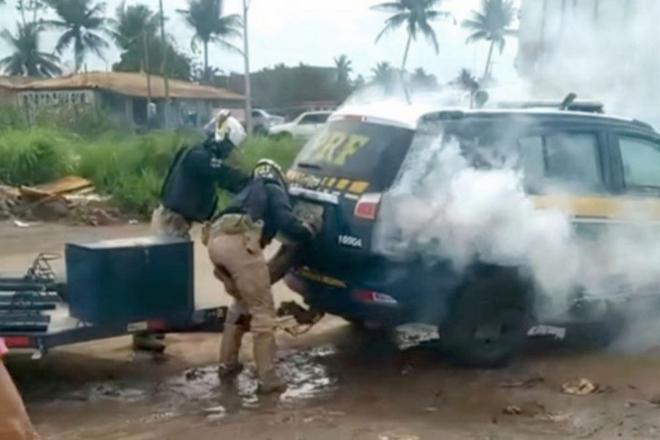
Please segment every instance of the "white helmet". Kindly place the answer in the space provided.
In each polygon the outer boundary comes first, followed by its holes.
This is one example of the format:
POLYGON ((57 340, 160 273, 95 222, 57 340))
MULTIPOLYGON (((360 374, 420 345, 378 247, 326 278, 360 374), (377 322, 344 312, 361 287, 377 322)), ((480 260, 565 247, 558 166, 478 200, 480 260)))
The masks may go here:
POLYGON ((233 116, 226 116, 223 121, 221 116, 220 123, 216 127, 215 136, 215 140, 219 142, 224 140, 228 140, 237 148, 243 144, 247 137, 246 131, 241 123, 233 116))

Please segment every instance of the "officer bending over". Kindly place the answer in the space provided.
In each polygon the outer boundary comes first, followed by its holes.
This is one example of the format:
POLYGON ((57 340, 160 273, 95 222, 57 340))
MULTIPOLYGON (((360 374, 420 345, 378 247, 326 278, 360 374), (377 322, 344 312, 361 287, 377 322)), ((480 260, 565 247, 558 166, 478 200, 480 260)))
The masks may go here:
POLYGON ((294 216, 283 174, 279 166, 270 160, 262 159, 254 169, 251 182, 232 201, 212 224, 208 246, 209 256, 215 267, 215 274, 225 285, 227 291, 234 299, 227 316, 220 351, 219 377, 225 378, 239 371, 242 367, 238 360, 242 337, 246 331, 252 331, 254 344, 254 355, 259 382, 259 392, 266 393, 281 391, 286 387, 274 370, 276 347, 275 334, 276 315, 268 265, 264 257, 263 250, 277 234, 282 234, 289 240, 300 243, 306 243, 312 239, 320 225, 304 224, 294 216))

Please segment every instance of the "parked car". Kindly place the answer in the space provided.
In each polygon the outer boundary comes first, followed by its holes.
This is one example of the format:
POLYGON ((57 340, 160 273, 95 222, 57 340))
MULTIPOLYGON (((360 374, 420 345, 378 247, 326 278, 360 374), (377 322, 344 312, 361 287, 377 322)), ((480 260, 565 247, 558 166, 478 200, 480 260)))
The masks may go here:
POLYGON ((285 121, 284 117, 276 115, 271 114, 262 109, 252 109, 252 117, 253 129, 255 134, 260 134, 267 135, 269 130, 273 126, 283 124, 285 121))
MULTIPOLYGON (((519 268, 478 263, 458 273, 448 261, 424 261, 420 255, 396 260, 378 250, 374 241, 375 230, 386 220, 381 217, 383 200, 390 200, 392 186, 412 148, 429 147, 429 139, 456 139, 462 146, 477 143, 486 147, 502 140, 520 146, 521 162, 529 176, 578 188, 577 192, 561 203, 581 224, 618 223, 616 203, 660 201, 660 135, 645 123, 588 111, 510 108, 506 109, 425 112, 386 119, 367 113, 335 113, 323 130, 306 144, 289 173, 290 191, 297 209, 312 210, 323 215, 325 226, 304 258, 304 265, 287 276, 288 285, 303 296, 309 305, 357 324, 372 323, 389 327, 411 322, 420 322, 438 327, 442 345, 452 360, 463 365, 486 367, 502 366, 521 350, 533 325, 602 324, 610 330, 618 328, 609 311, 586 313, 580 302, 563 317, 568 322, 540 323, 535 321, 536 292, 520 274, 519 268)), ((539 193, 529 190, 532 200, 540 200, 539 193)))
POLYGON ((325 124, 332 113, 327 111, 320 111, 316 112, 307 112, 302 114, 292 121, 293 122, 272 126, 269 130, 269 135, 274 136, 290 136, 297 139, 308 140, 318 132, 325 124))

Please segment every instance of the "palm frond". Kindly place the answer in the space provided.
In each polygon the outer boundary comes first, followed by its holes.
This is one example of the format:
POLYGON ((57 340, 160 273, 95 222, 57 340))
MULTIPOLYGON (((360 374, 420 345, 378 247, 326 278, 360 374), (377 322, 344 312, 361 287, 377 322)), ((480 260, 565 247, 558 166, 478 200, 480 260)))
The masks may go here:
POLYGON ((388 2, 376 5, 370 7, 371 10, 382 12, 394 12, 396 13, 407 10, 405 4, 400 2, 388 2))
POLYGON ((449 18, 453 16, 452 15, 451 13, 444 11, 432 10, 427 13, 427 20, 432 21, 432 20, 449 18))
POLYGON ((388 33, 397 30, 404 23, 408 20, 408 13, 401 13, 391 17, 386 20, 386 25, 378 35, 375 41, 379 42, 382 37, 388 33))
POLYGON ((475 31, 467 37, 466 41, 466 45, 467 44, 488 39, 488 33, 485 31, 475 31))
POLYGON ((242 55, 243 51, 238 47, 227 41, 223 38, 219 36, 215 35, 217 36, 212 37, 212 42, 216 44, 225 50, 229 52, 240 54, 242 55))
POLYGON ((439 53, 439 45, 437 39, 436 33, 435 32, 428 22, 424 21, 420 23, 420 29, 425 38, 431 42, 433 46, 436 53, 439 53))
POLYGON ((54 51, 56 53, 61 54, 66 47, 70 45, 72 41, 76 39, 76 31, 72 29, 69 29, 62 34, 58 39, 54 51))

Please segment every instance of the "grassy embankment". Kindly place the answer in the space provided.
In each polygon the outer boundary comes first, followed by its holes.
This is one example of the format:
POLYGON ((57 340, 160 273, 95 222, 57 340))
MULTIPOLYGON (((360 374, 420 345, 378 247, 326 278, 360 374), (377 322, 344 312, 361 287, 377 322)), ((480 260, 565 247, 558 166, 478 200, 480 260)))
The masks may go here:
MULTIPOLYGON (((147 215, 156 205, 162 181, 172 158, 178 149, 201 141, 201 133, 193 131, 159 131, 143 134, 130 133, 113 126, 101 112, 42 114, 33 124, 28 124, 20 111, 13 108, 0 108, 0 184, 19 185, 29 185, 42 183, 70 174, 80 175, 91 180, 101 194, 111 195, 115 205, 128 214, 147 215)), ((242 154, 231 159, 247 171, 259 158, 267 157, 276 161, 286 169, 291 164, 301 145, 289 139, 276 140, 260 137, 248 139, 242 150, 242 154)))

